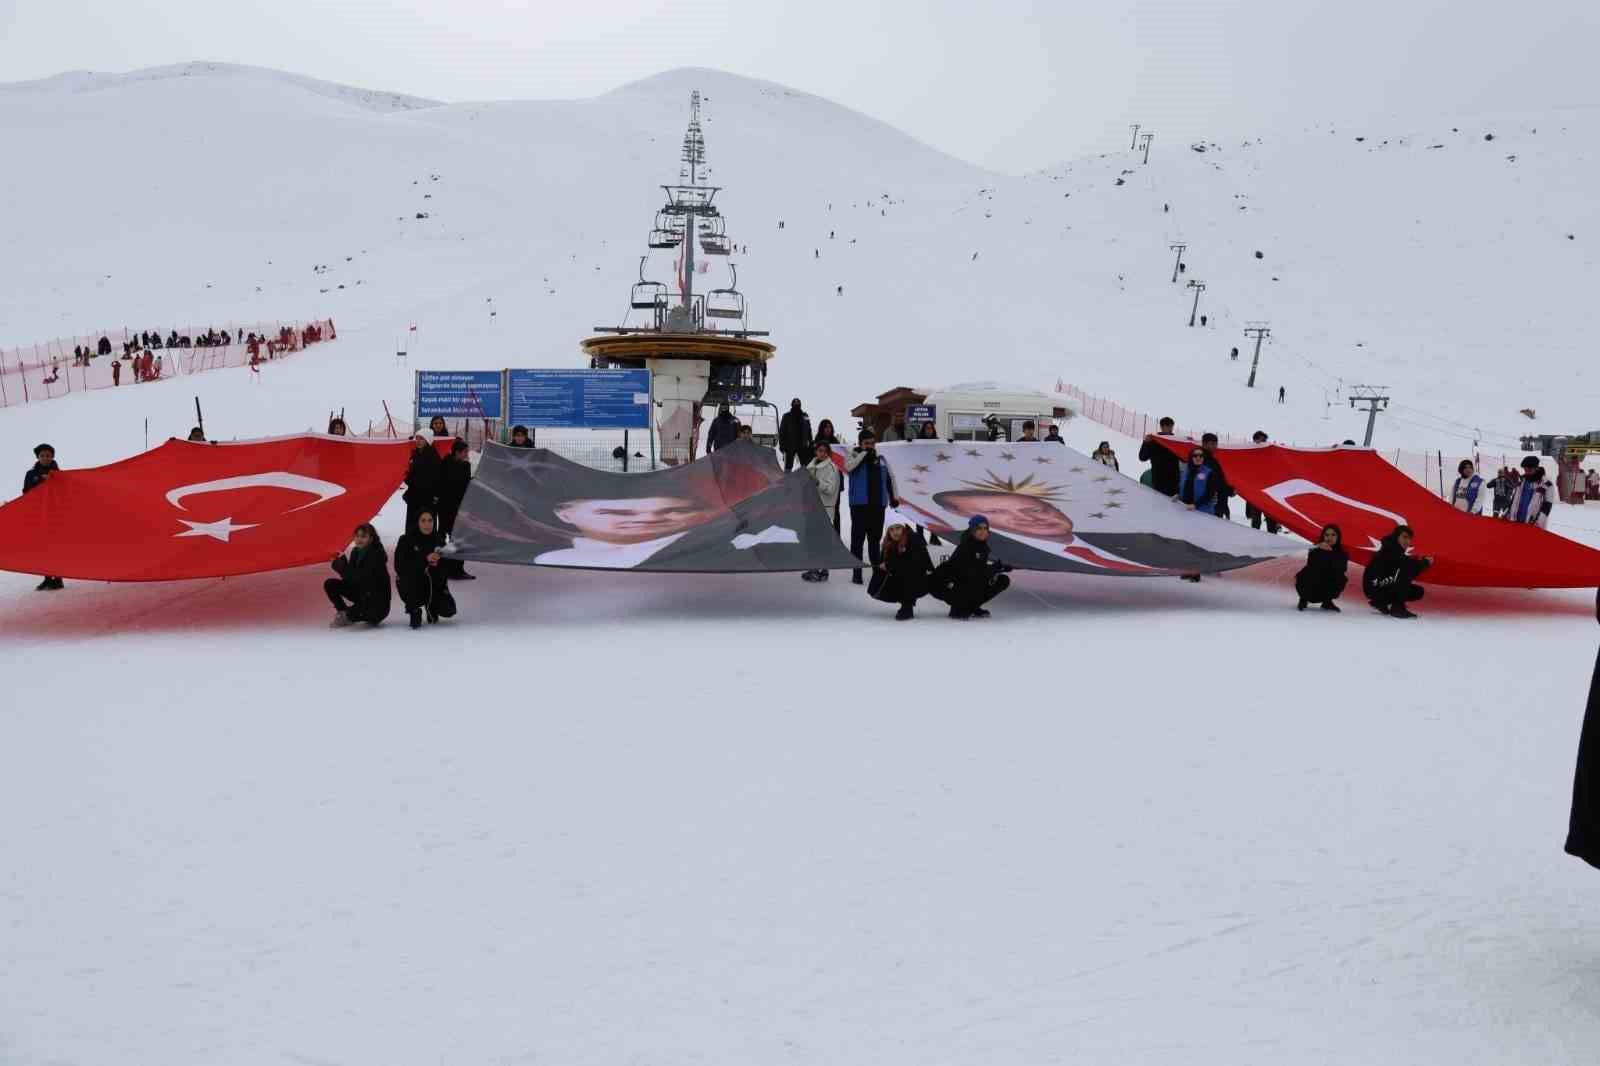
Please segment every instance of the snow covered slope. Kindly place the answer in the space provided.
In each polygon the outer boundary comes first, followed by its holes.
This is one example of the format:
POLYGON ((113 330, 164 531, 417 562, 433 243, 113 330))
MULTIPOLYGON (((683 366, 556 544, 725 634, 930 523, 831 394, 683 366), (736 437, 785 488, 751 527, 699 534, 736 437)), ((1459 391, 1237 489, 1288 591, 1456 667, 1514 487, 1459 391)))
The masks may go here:
MULTIPOLYGON (((409 323, 420 325, 411 366, 571 365, 590 326, 619 322, 662 182, 673 178, 689 90, 703 90, 709 155, 734 240, 750 249, 736 259, 755 325, 775 333, 774 399, 802 395, 815 416, 841 417, 851 404, 892 385, 992 376, 1050 385, 1060 378, 1134 406, 1307 442, 1340 439, 1360 430, 1339 382, 1389 384, 1397 403, 1378 440, 1404 447, 1512 446, 1520 431, 1589 429, 1600 391, 1586 348, 1594 327, 1596 208, 1590 195, 1600 124, 1589 112, 1358 130, 1320 128, 1191 148, 1161 139, 1147 167, 1123 151, 1019 179, 982 172, 832 103, 774 85, 705 70, 676 70, 586 101, 435 105, 242 68, 195 64, 125 76, 67 76, 0 90, 0 127, 15 165, 0 173, 0 197, 25 209, 0 216, 8 256, 0 267, 0 346, 126 321, 133 324, 331 314, 341 326, 339 365, 304 369, 321 380, 295 386, 283 374, 226 425, 241 435, 309 423, 330 405, 409 407, 409 384, 389 354, 409 323), (1170 283, 1172 240, 1188 241, 1189 278, 1205 280, 1206 329, 1186 327, 1191 296, 1170 283), (1259 389, 1247 392, 1247 320, 1271 321, 1259 389)), ((80 405, 90 423, 163 413, 156 398, 88 397, 80 405)), ((0 426, 6 445, 73 422, 59 405, 0 426)), ((670 252, 653 261, 651 277, 670 277, 670 252)))
MULTIPOLYGON (((354 1063, 1160 1064, 1588 1064, 1600 1039, 1593 871, 1560 854, 1578 715, 1595 640, 1587 594, 1430 590, 1417 622, 1293 609, 1292 560, 1201 583, 1020 573, 987 622, 952 623, 927 604, 906 624, 843 580, 583 573, 482 566, 443 626, 329 632, 319 567, 239 579, 33 592, 34 578, 0 575, 0 1062, 180 1065, 354 1063)), ((195 65, 185 75, 67 78, 0 89, 0 347, 92 327, 333 315, 340 338, 263 372, 223 371, 0 411, 0 452, 20 476, 32 444, 48 438, 67 467, 110 461, 190 425, 197 393, 215 435, 246 436, 319 426, 330 407, 408 413, 411 378, 392 350, 412 322, 411 366, 571 365, 590 326, 618 321, 662 182, 673 178, 689 90, 706 93, 706 138, 755 318, 780 344, 772 389, 830 417, 889 385, 985 379, 1080 386, 1192 421, 1324 442, 1356 431, 1346 407, 1324 421, 1323 384, 1376 378, 1412 407, 1381 423, 1385 443, 1449 447, 1466 424, 1514 434, 1528 405, 1547 429, 1589 428, 1596 392, 1589 359, 1594 119, 1584 115, 1383 130, 1313 130, 1197 151, 1161 140, 1147 168, 1123 152, 1022 178, 983 173, 823 100, 710 71, 676 71, 589 101, 402 106, 265 72, 195 65), (1255 394, 1225 354, 1255 317, 1275 330, 1255 394), (1185 238, 1213 325, 1187 328, 1188 296, 1169 282, 1173 238, 1185 238)), ((1106 433, 1080 419, 1066 434, 1083 451, 1106 433)), ((391 545, 404 516, 392 503, 376 524, 391 545)))

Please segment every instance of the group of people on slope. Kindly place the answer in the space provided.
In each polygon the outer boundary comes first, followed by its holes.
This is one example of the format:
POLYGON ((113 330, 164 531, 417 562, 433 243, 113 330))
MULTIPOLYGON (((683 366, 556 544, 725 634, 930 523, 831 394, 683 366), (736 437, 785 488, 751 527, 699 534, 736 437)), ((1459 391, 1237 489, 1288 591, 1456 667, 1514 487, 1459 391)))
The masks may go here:
MULTIPOLYGON (((1407 606, 1421 599, 1425 591, 1416 581, 1434 562, 1432 556, 1414 557, 1410 554, 1415 534, 1409 525, 1399 524, 1382 539, 1379 547, 1365 569, 1363 577, 1363 592, 1372 607, 1380 613, 1400 620, 1417 617, 1407 606)), ((1349 558, 1342 541, 1342 533, 1338 525, 1326 525, 1309 551, 1306 564, 1294 577, 1298 598, 1297 610, 1305 611, 1311 603, 1318 603, 1323 611, 1339 612, 1336 602, 1347 586, 1349 558)))
MULTIPOLYGON (((406 528, 394 549, 395 584, 413 629, 456 615, 458 606, 448 588, 451 580, 475 580, 459 560, 450 557, 449 538, 472 475, 468 445, 462 440, 449 437, 444 419, 435 415, 427 432, 416 433, 405 479, 406 528), (441 457, 434 440, 451 440, 448 456, 441 457)), ((355 529, 350 546, 331 562, 339 577, 328 579, 323 586, 335 610, 335 628, 361 622, 376 626, 388 616, 391 604, 388 574, 388 555, 375 529, 367 522, 355 529)), ((330 423, 329 432, 344 431, 343 421, 337 418, 330 423)))
POLYGON ((1555 489, 1538 457, 1528 456, 1522 459, 1520 472, 1504 466, 1493 478, 1485 481, 1469 459, 1458 463, 1458 476, 1452 485, 1448 500, 1455 509, 1472 514, 1483 515, 1485 496, 1490 499, 1493 518, 1546 528, 1556 497, 1555 489))
MULTIPOLYGON (((987 519, 976 516, 952 555, 935 567, 922 531, 897 522, 884 529, 887 511, 900 506, 892 471, 877 449, 878 437, 868 429, 859 432, 857 444, 841 461, 833 451, 838 442, 831 420, 822 420, 811 443, 812 457, 804 468, 815 484, 821 503, 839 533, 841 501, 848 501, 851 519, 850 553, 871 565, 871 580, 864 579, 862 567, 853 570, 853 583, 863 585, 871 597, 898 605, 897 620, 912 619, 916 601, 929 594, 949 605, 951 618, 964 619, 988 617, 982 606, 1009 586, 1008 568, 989 558, 987 519)), ((829 572, 821 570, 801 574, 806 581, 827 581, 829 572)))

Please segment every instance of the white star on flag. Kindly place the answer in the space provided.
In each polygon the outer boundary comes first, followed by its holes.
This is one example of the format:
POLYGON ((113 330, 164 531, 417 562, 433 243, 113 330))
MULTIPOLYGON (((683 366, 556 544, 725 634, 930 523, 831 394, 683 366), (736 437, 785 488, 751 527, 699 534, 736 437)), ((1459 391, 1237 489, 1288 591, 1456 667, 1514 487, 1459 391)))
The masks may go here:
POLYGON ((225 543, 229 542, 231 533, 246 529, 255 528, 257 524, 232 524, 231 516, 212 522, 196 522, 184 519, 178 520, 191 528, 173 535, 177 537, 190 537, 207 536, 225 543))

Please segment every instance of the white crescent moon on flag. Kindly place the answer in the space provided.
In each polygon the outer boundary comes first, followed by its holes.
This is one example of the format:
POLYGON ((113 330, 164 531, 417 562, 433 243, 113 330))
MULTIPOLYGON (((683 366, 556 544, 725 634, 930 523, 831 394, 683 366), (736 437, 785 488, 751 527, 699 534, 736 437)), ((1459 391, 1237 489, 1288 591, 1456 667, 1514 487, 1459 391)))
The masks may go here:
POLYGON ((1366 511, 1392 520, 1398 525, 1408 524, 1403 515, 1336 493, 1313 481, 1298 478, 1284 481, 1263 489, 1263 493, 1274 500, 1285 509, 1299 516, 1309 523, 1315 524, 1310 517, 1288 503, 1287 499, 1292 496, 1307 495, 1321 496, 1355 509, 1366 511))
POLYGON ((238 476, 178 487, 166 493, 166 500, 177 509, 186 510, 182 501, 191 495, 257 487, 280 488, 315 495, 317 499, 282 512, 286 514, 312 507, 344 494, 346 490, 344 486, 331 482, 282 471, 273 471, 264 473, 238 476))

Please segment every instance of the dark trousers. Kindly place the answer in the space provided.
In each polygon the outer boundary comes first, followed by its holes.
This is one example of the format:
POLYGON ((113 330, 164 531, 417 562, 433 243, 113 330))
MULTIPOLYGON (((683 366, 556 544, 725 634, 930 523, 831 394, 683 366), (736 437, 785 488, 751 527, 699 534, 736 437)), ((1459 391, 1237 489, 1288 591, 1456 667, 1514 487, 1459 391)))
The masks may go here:
POLYGON ((1413 583, 1407 582, 1376 589, 1371 601, 1375 606, 1392 607, 1420 600, 1424 595, 1424 588, 1413 583))
POLYGON ((329 578, 324 583, 325 593, 335 610, 345 612, 352 611, 359 598, 359 588, 353 583, 341 578, 329 578))
POLYGON ((1299 597, 1310 602, 1331 602, 1339 597, 1345 589, 1348 578, 1344 576, 1338 576, 1333 580, 1312 578, 1307 571, 1303 570, 1296 575, 1295 586, 1299 597))
POLYGON ((1277 534, 1280 529, 1279 523, 1274 519, 1253 506, 1246 504, 1247 516, 1253 529, 1260 529, 1264 519, 1267 530, 1270 534, 1277 534))
POLYGON ((787 473, 792 470, 800 456, 800 453, 785 450, 783 453, 784 457, 784 469, 787 473))
MULTIPOLYGON (((881 562, 881 546, 886 510, 884 506, 858 505, 851 504, 850 511, 852 517, 851 552, 858 560, 863 558, 862 551, 864 542, 867 549, 869 562, 875 567, 881 562)), ((859 581, 861 577, 860 568, 854 571, 854 579, 859 581)))
POLYGON ((1007 575, 1001 574, 995 576, 986 586, 970 584, 953 589, 947 601, 953 610, 962 613, 969 613, 978 608, 1009 588, 1010 579, 1007 575))

